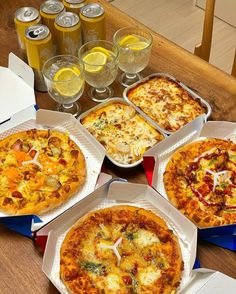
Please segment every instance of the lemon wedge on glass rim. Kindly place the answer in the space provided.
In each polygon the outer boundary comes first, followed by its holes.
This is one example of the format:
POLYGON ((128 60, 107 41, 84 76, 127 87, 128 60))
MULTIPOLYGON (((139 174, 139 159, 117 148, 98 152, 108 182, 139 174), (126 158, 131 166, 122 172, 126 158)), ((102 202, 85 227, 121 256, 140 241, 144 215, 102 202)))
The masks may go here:
MULTIPOLYGON (((84 65, 85 67, 85 71, 92 73, 95 73, 101 71, 104 65, 106 64, 107 60, 107 55, 102 52, 97 51, 95 52, 90 52, 86 54, 83 58, 84 65)), ((102 48, 101 46, 100 48, 102 48)), ((106 50, 105 48, 104 50, 106 50)))
POLYGON ((125 47, 131 44, 137 43, 140 42, 140 38, 139 40, 138 36, 132 35, 127 35, 124 37, 120 39, 122 40, 119 40, 119 44, 121 47, 125 47))
POLYGON ((55 81, 54 87, 57 92, 62 96, 71 97, 77 94, 80 90, 83 85, 83 80, 80 76, 80 71, 77 67, 73 66, 74 67, 64 67, 58 70, 54 76, 53 79, 54 83, 55 81))

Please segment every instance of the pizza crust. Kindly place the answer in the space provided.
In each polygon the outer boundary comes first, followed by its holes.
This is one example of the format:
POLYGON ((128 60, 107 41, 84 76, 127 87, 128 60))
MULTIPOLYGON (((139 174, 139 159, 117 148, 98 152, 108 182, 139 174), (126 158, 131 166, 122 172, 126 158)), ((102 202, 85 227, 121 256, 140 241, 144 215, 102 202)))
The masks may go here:
MULTIPOLYGON (((213 205, 207 205, 202 202, 192 191, 189 184, 186 180, 185 174, 189 164, 193 162, 202 155, 212 152, 216 149, 229 151, 231 150, 236 153, 236 144, 228 140, 210 138, 203 140, 194 142, 182 147, 175 152, 170 159, 166 167, 163 178, 166 194, 173 205, 178 208, 181 212, 200 227, 206 227, 217 226, 236 223, 236 208, 233 212, 228 212, 222 209, 219 210, 219 206, 213 205)), ((216 199, 221 200, 216 195, 216 199)), ((236 170, 236 163, 235 165, 235 172, 236 170)))
POLYGON ((0 143, 0 181, 1 185, 0 192, 0 209, 5 213, 13 215, 35 214, 39 215, 49 211, 64 203, 82 187, 86 178, 86 164, 85 159, 81 150, 67 134, 53 130, 39 130, 34 129, 16 133, 5 138, 0 143))
POLYGON ((67 234, 60 249, 60 276, 62 281, 70 293, 101 293, 101 289, 105 294, 122 293, 127 294, 137 290, 137 293, 175 293, 181 279, 183 267, 182 257, 178 239, 167 226, 164 220, 159 217, 152 212, 138 207, 125 205, 119 205, 90 212, 85 215, 77 221, 67 234), (114 245, 115 241, 119 243, 117 249, 121 257, 120 265, 117 264, 117 256, 109 249, 102 250, 99 246, 107 246, 114 245))

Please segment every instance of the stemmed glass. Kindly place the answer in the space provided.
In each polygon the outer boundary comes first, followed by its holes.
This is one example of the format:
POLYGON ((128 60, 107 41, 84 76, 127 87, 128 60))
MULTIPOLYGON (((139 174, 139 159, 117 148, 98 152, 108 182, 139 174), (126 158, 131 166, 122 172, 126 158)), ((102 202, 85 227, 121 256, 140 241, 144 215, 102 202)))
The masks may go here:
POLYGON ((114 81, 116 78, 118 70, 118 59, 119 51, 117 47, 112 42, 101 40, 86 42, 79 50, 78 54, 81 61, 83 62, 85 70, 85 79, 88 84, 92 87, 90 91, 89 95, 93 101, 98 102, 103 102, 112 97, 113 95, 113 91, 111 87, 109 87, 114 81))
POLYGON ((144 30, 140 28, 129 28, 128 27, 119 29, 114 35, 113 38, 113 42, 118 46, 119 50, 119 68, 124 72, 119 78, 120 83, 125 87, 129 86, 135 82, 136 82, 142 77, 138 73, 142 71, 148 64, 153 40, 152 36, 149 32, 144 30))
POLYGON ((42 70, 45 81, 49 95, 57 102, 60 103, 56 106, 56 110, 59 111, 69 113, 75 116, 79 115, 81 111, 81 105, 77 101, 81 96, 83 92, 84 88, 85 81, 84 76, 84 69, 83 65, 77 57, 68 55, 59 55, 53 57, 46 61, 44 65, 42 70))

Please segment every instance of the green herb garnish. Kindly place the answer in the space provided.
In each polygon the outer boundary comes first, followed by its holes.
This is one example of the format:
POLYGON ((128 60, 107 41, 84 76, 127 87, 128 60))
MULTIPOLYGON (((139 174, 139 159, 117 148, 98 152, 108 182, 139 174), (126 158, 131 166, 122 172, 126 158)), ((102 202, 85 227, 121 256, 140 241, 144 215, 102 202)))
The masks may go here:
POLYGON ((105 265, 104 267, 101 263, 85 262, 80 262, 80 264, 81 268, 91 272, 98 275, 103 275, 105 272, 105 265))

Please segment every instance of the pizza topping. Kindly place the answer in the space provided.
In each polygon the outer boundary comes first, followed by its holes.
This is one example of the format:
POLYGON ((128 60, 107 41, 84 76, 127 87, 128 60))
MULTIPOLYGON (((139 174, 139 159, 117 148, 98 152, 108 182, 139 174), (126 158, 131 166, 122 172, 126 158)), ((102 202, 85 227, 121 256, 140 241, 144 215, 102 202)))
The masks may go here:
POLYGON ((127 276, 122 276, 122 278, 123 282, 127 285, 131 285, 132 284, 132 280, 131 276, 125 275, 127 276))
POLYGON ((60 164, 64 166, 66 166, 67 163, 65 159, 61 158, 59 161, 60 164))
POLYGON ((105 275, 106 271, 105 267, 100 263, 88 262, 89 261, 84 262, 86 261, 82 262, 80 262, 80 264, 81 268, 98 275, 105 275))
POLYGON ((62 153, 62 149, 59 147, 55 147, 53 144, 50 148, 52 152, 52 154, 54 157, 58 156, 58 158, 61 154, 62 153))
POLYGON ((18 191, 14 191, 11 193, 12 197, 17 198, 23 198, 22 194, 18 191))
POLYGON ((139 272, 138 276, 142 284, 145 284, 143 285, 147 286, 151 284, 155 281, 160 278, 161 274, 161 270, 157 270, 157 269, 151 266, 149 267, 148 267, 139 272))
POLYGON ((14 203, 13 202, 13 200, 11 198, 7 197, 5 197, 3 201, 3 204, 1 205, 5 206, 6 205, 14 203))
POLYGON ((23 142, 19 139, 17 139, 17 140, 11 147, 13 150, 18 151, 22 149, 23 142))
POLYGON ((29 154, 31 158, 34 158, 36 156, 37 152, 37 151, 33 149, 31 150, 30 150, 29 154))
POLYGON ((57 137, 53 136, 55 137, 50 137, 48 141, 48 144, 50 148, 53 147, 60 147, 61 143, 61 139, 57 137))
POLYGON ((51 195, 51 198, 60 198, 61 195, 60 194, 58 191, 53 191, 51 195))
POLYGON ((72 158, 77 158, 79 153, 78 150, 71 150, 70 155, 71 153, 72 158))
POLYGON ((58 180, 55 176, 49 175, 51 176, 47 176, 45 180, 45 184, 55 189, 56 190, 60 188, 61 186, 60 182, 58 180))
POLYGON ((118 152, 126 153, 130 153, 130 147, 127 143, 119 142, 116 144, 116 148, 118 152))

